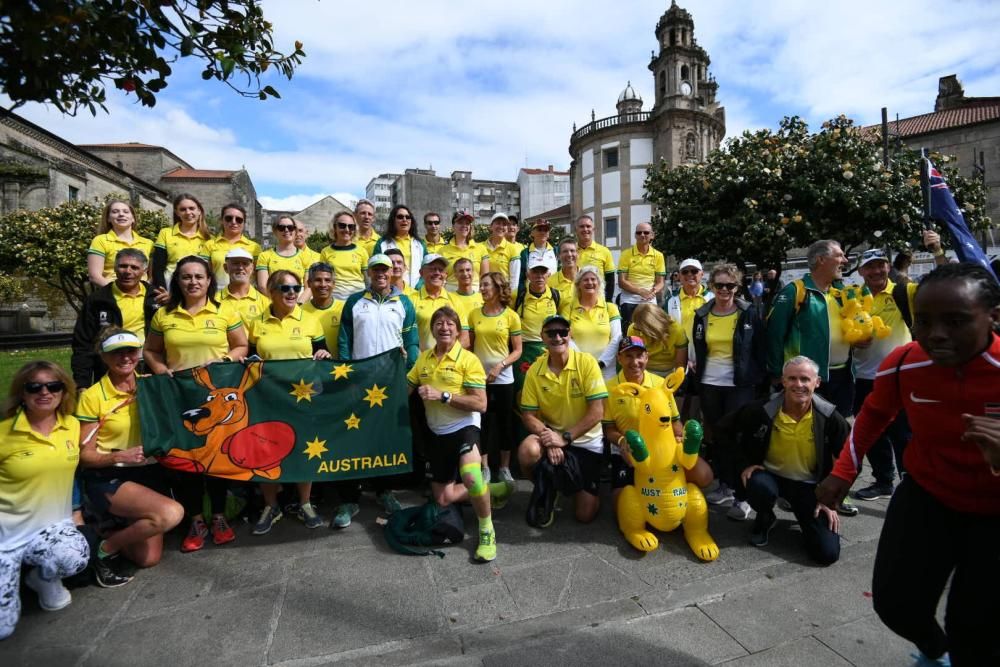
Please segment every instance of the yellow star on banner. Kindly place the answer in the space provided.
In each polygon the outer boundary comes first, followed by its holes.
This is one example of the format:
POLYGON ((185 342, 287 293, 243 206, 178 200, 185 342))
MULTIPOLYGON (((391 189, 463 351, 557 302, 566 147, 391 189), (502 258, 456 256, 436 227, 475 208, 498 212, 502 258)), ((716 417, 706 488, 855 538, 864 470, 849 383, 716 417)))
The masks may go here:
POLYGON ((384 407, 383 404, 384 399, 389 398, 385 392, 386 387, 380 387, 375 383, 371 389, 366 389, 366 395, 363 400, 368 401, 370 406, 373 407, 377 404, 384 407))
POLYGON ((307 383, 302 378, 300 381, 292 384, 292 390, 289 394, 296 397, 296 404, 302 400, 306 400, 311 402, 311 396, 317 393, 313 386, 314 383, 307 383))
POLYGON ((329 450, 325 446, 326 440, 320 440, 316 435, 312 441, 307 441, 307 445, 304 453, 308 455, 308 459, 319 458, 329 450))
POLYGON ((353 412, 350 417, 344 421, 347 426, 347 430, 355 429, 359 429, 361 421, 353 412))
POLYGON ((331 370, 330 375, 332 375, 335 380, 348 377, 349 373, 353 371, 353 367, 346 364, 341 364, 336 366, 331 370))

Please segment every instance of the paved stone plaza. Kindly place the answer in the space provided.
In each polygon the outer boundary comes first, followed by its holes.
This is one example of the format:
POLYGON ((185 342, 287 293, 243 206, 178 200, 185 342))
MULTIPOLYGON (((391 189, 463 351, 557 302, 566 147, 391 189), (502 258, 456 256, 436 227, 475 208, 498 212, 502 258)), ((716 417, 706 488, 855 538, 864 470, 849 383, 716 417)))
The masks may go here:
MULTIPOLYGON (((860 503, 861 515, 843 519, 844 547, 840 563, 825 569, 805 561, 791 514, 781 512, 769 546, 759 550, 746 543, 750 524, 732 522, 716 507, 709 526, 722 551, 718 561, 706 565, 696 560, 679 533, 666 536, 659 550, 642 557, 621 538, 606 503, 596 523, 581 527, 564 509, 549 530, 530 529, 523 520, 530 486, 521 481, 516 497, 495 516, 500 557, 490 566, 471 563, 472 537, 461 546, 448 548, 446 558, 402 556, 390 550, 383 539, 373 498, 367 494, 355 523, 345 531, 309 530, 286 516, 267 537, 251 537, 248 525, 239 525, 237 542, 187 555, 178 553, 179 535, 171 535, 163 562, 121 589, 103 590, 93 586, 73 591, 73 605, 57 613, 41 612, 31 590, 24 595, 24 614, 14 636, 0 644, 0 665, 89 665, 107 667, 122 665, 259 665, 306 666, 331 664, 580 665, 596 664, 845 666, 910 665, 914 648, 888 631, 873 613, 870 592, 872 562, 887 501, 860 503)), ((404 505, 422 501, 414 492, 402 494, 404 505)), ((471 510, 465 510, 467 528, 474 528, 471 510)))

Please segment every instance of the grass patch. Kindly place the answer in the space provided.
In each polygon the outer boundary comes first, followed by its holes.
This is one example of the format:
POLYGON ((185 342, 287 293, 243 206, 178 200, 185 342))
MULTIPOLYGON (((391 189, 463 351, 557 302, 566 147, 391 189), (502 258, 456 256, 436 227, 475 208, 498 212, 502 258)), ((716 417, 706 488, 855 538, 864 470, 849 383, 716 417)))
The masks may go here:
POLYGON ((71 347, 59 347, 57 348, 35 348, 0 352, 0 396, 6 397, 9 391, 11 380, 19 368, 27 362, 35 360, 47 360, 58 364, 71 375, 70 363, 71 347))

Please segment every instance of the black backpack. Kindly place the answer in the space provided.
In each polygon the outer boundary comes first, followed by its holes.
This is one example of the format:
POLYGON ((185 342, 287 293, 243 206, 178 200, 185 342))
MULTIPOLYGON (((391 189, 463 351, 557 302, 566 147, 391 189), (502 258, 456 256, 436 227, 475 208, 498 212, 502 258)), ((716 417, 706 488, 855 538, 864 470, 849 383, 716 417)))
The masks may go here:
POLYGON ((385 537, 388 544, 397 552, 409 555, 435 555, 442 558, 446 555, 443 551, 426 548, 434 546, 458 544, 464 539, 464 521, 459 507, 453 504, 442 508, 432 501, 423 505, 399 510, 391 514, 385 527, 385 537))

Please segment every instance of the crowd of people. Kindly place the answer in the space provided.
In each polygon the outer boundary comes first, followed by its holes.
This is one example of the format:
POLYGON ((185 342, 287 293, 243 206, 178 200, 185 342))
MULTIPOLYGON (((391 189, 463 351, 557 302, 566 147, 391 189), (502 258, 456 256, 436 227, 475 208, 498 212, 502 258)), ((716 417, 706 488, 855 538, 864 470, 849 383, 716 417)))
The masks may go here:
MULTIPOLYGON (((81 309, 73 334, 71 373, 48 361, 30 362, 14 376, 0 430, 0 638, 10 635, 18 622, 20 581, 38 593, 42 609, 62 609, 72 597, 61 581, 89 567, 100 587, 122 586, 161 559, 164 533, 184 524, 183 553, 238 540, 228 508, 233 482, 192 472, 165 469, 144 455, 136 398, 139 373, 171 374, 210 365, 254 359, 362 359, 399 347, 406 360, 414 465, 421 480, 426 469, 431 500, 441 507, 469 502, 478 520, 475 560, 493 561, 499 545, 491 514, 508 502, 518 476, 532 482, 526 520, 542 530, 552 525, 559 493, 571 501, 576 521, 591 522, 601 509, 602 485, 611 487, 611 504, 634 479, 626 435, 636 430, 641 405, 615 391, 620 384, 661 387, 667 375, 682 367, 687 379, 670 398, 670 428, 681 443, 686 421, 699 419, 706 430, 698 461, 687 475, 732 520, 750 522, 748 541, 764 548, 779 522, 776 505, 791 512, 800 528, 805 555, 821 566, 839 559, 841 519, 859 512, 846 498, 867 454, 874 480, 852 495, 858 502, 892 497, 875 563, 874 607, 890 628, 914 642, 930 660, 949 652, 955 664, 997 664, 1000 654, 989 639, 994 589, 990 568, 1000 554, 1000 286, 980 266, 948 263, 933 231, 922 239, 941 265, 920 282, 894 283, 885 251, 870 248, 852 261, 835 240, 818 240, 807 249, 808 274, 783 286, 774 268, 745 279, 737 265, 721 262, 706 270, 698 257, 684 258, 670 279, 649 222, 635 225, 635 243, 618 257, 595 240, 593 219, 584 215, 554 249, 547 220, 533 222, 526 246, 517 242, 518 221, 500 212, 493 216, 485 242, 474 240, 474 215, 458 211, 447 233, 435 211, 422 216, 424 236, 410 207, 394 206, 381 237, 374 228, 376 207, 366 200, 332 218, 329 245, 318 252, 305 245, 306 227, 289 215, 274 220, 272 248, 265 250, 245 235, 246 210, 235 202, 220 211, 221 234, 210 234, 203 205, 191 194, 174 200, 174 223, 151 241, 135 232, 135 212, 125 200, 107 203, 87 256, 87 271, 94 288, 81 309), (840 321, 847 269, 855 267, 889 336, 847 342, 840 321), (934 621, 935 606, 952 574, 946 628, 934 621)), ((263 535, 289 512, 307 528, 347 528, 358 511, 363 488, 358 481, 290 485, 283 504, 278 481, 258 482, 251 535, 263 535), (334 499, 331 517, 320 516, 314 498, 334 499)), ((394 491, 409 480, 385 477, 365 482, 388 514, 401 509, 394 491)))

